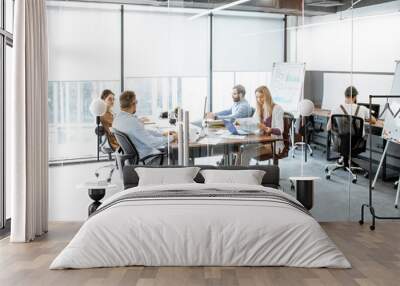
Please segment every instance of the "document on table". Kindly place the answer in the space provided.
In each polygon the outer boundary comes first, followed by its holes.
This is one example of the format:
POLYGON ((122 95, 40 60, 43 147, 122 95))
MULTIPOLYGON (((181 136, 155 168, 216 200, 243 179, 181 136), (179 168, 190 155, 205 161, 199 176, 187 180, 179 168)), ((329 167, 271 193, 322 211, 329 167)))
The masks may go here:
POLYGON ((246 137, 246 135, 240 135, 226 134, 222 134, 221 136, 220 134, 220 138, 227 139, 245 139, 246 137))
POLYGON ((201 139, 197 142, 201 144, 216 145, 222 142, 221 138, 209 137, 205 137, 201 139))

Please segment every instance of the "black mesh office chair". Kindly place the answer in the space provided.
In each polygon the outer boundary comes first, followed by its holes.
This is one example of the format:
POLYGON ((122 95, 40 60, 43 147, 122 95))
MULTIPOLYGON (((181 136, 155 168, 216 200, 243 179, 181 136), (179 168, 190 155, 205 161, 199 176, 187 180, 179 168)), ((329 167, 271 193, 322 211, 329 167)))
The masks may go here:
POLYGON ((118 167, 122 172, 124 165, 128 164, 131 165, 137 165, 141 164, 146 165, 163 165, 164 153, 151 154, 141 159, 137 150, 135 146, 126 134, 113 128, 112 129, 112 133, 116 138, 119 145, 122 150, 122 154, 116 154, 118 167))
POLYGON ((113 149, 109 143, 108 139, 107 132, 104 126, 100 125, 99 126, 95 128, 95 134, 100 136, 100 143, 98 147, 100 152, 104 153, 104 154, 108 155, 109 160, 112 160, 112 154, 117 150, 113 150, 113 149))
POLYGON ((357 183, 357 175, 353 172, 358 171, 363 171, 365 176, 368 176, 368 172, 364 169, 351 162, 351 158, 355 158, 359 154, 366 151, 366 139, 363 135, 364 125, 364 120, 359 117, 348 115, 333 115, 331 118, 331 136, 334 148, 339 152, 341 157, 337 163, 327 165, 325 169, 326 175, 326 179, 330 179, 332 173, 338 169, 342 169, 348 172, 352 175, 352 182, 357 183))

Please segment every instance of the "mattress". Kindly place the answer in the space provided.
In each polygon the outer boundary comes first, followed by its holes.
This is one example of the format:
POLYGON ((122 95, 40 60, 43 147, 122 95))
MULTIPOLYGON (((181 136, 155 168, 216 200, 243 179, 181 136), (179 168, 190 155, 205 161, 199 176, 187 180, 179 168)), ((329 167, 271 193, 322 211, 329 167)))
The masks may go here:
POLYGON ((279 190, 260 186, 233 184, 200 184, 194 183, 157 186, 135 187, 116 194, 104 201, 100 208, 85 222, 72 240, 50 265, 50 269, 114 267, 139 265, 150 266, 274 266, 351 268, 350 264, 343 254, 330 239, 318 223, 298 201, 279 190))

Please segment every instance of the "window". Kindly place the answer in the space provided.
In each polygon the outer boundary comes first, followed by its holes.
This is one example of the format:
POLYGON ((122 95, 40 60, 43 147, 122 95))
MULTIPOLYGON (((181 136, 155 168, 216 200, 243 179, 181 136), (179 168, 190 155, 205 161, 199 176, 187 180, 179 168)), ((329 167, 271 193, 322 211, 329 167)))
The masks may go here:
POLYGON ((75 159, 96 156, 97 138, 94 132, 95 128, 95 119, 89 111, 89 106, 93 98, 98 97, 103 89, 110 89, 117 95, 120 91, 120 26, 121 18, 119 5, 69 3, 50 1, 47 5, 48 16, 49 52, 49 92, 48 96, 49 118, 49 160, 75 159))
POLYGON ((187 19, 192 15, 178 10, 153 8, 147 9, 134 6, 125 6, 124 22, 125 56, 124 62, 125 72, 125 89, 131 89, 135 91, 138 97, 138 115, 158 116, 160 112, 179 106, 189 111, 192 118, 200 118, 203 111, 198 107, 203 105, 204 99, 208 92, 208 41, 209 37, 208 18, 204 17, 191 21, 187 19))
POLYGON ((255 103, 254 91, 259 85, 268 85, 271 74, 273 62, 283 62, 284 50, 284 23, 282 17, 255 13, 236 13, 232 16, 225 12, 213 15, 214 25, 213 38, 214 42, 213 47, 213 95, 213 110, 217 111, 228 108, 227 103, 230 100, 232 87, 237 84, 242 84, 246 89, 246 97, 252 105, 255 103))

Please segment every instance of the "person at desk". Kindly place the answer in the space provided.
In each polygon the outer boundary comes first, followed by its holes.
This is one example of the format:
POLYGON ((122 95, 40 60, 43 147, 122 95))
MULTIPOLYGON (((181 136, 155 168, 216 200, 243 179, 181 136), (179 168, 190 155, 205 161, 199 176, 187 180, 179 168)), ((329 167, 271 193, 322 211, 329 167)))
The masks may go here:
MULTIPOLYGON (((284 129, 284 112, 281 106, 280 106, 273 101, 270 91, 266 86, 260 86, 255 90, 256 100, 257 102, 255 115, 256 119, 259 123, 260 134, 268 135, 281 140, 284 129)), ((273 152, 271 144, 258 145, 252 144, 250 145, 244 146, 243 150, 238 155, 237 165, 249 165, 251 159, 257 156, 272 154, 273 152)), ((279 154, 283 150, 284 146, 283 142, 280 140, 276 142, 276 147, 275 154, 279 154)))
POLYGON ((252 117, 253 110, 247 101, 244 97, 246 92, 244 87, 241 85, 237 85, 233 87, 232 94, 233 104, 231 108, 226 110, 221 111, 216 113, 210 112, 207 113, 206 116, 207 119, 225 119, 234 120, 238 118, 243 118, 252 117))
POLYGON ((124 91, 120 96, 120 104, 121 112, 115 117, 113 127, 118 130, 126 134, 135 146, 141 159, 149 155, 160 153, 159 149, 162 149, 169 142, 175 141, 177 137, 175 132, 171 132, 167 131, 162 133, 154 130, 145 129, 143 122, 135 115, 138 101, 136 99, 136 94, 132 91, 124 91))
POLYGON ((111 133, 110 128, 112 127, 114 116, 113 109, 114 103, 114 99, 115 95, 114 94, 111 90, 107 89, 106 89, 102 91, 100 98, 105 102, 106 106, 106 112, 101 116, 100 117, 100 121, 105 130, 108 141, 109 144, 113 151, 118 150, 119 146, 119 145, 114 135, 111 133))
MULTIPOLYGON (((365 122, 369 122, 369 109, 364 106, 357 105, 357 99, 358 93, 357 89, 353 86, 348 86, 345 91, 345 104, 341 105, 332 111, 331 115, 352 115, 357 117, 361 117, 365 122)), ((328 131, 331 130, 331 116, 328 121, 327 128, 328 131)), ((370 124, 375 124, 376 121, 375 117, 371 116, 370 124)))

